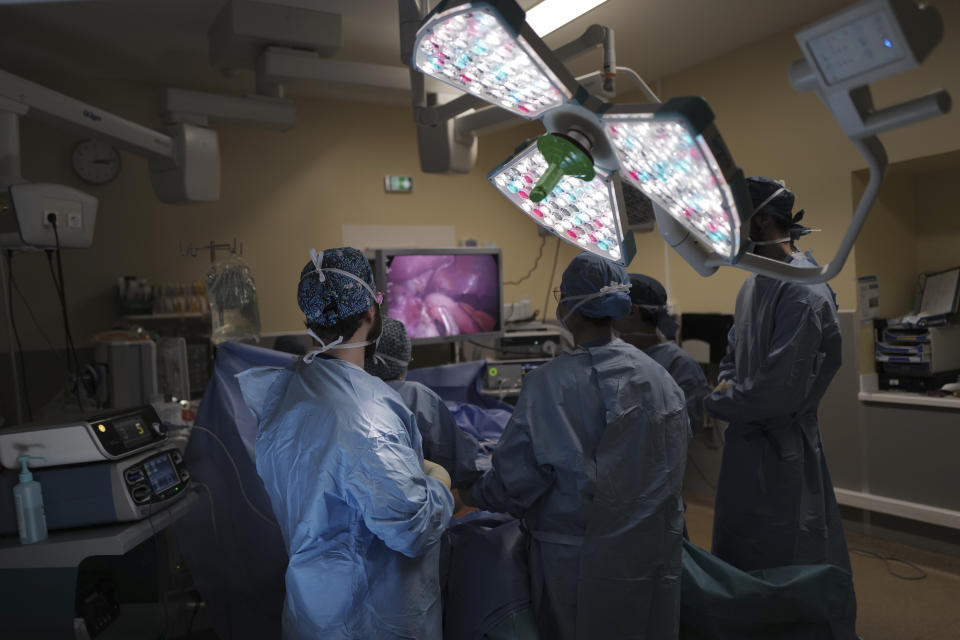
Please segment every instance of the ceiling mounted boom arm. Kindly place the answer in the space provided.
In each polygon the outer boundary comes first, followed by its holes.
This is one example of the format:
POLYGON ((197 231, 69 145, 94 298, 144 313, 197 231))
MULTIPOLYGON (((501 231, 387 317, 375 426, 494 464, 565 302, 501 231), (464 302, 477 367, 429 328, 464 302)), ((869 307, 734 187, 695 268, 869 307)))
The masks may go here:
MULTIPOLYGON (((4 71, 0 70, 0 109, 16 116, 25 116, 105 140, 122 149, 146 158, 149 162, 153 187, 159 199, 167 203, 200 202, 216 201, 219 197, 220 167, 217 134, 212 130, 187 124, 176 124, 167 128, 166 132, 158 132, 4 71)), ((19 174, 0 177, 8 184, 19 181, 19 174)), ((19 154, 19 150, 3 150, 0 155, 19 154)), ((7 144, 19 144, 15 138, 7 144)))

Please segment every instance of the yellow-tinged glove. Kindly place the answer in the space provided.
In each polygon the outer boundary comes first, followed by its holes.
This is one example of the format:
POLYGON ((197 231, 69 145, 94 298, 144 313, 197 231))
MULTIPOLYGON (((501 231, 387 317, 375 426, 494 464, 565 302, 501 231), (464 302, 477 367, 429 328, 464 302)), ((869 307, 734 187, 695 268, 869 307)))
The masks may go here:
POLYGON ((448 490, 451 488, 451 478, 447 471, 440 465, 428 460, 424 460, 424 473, 429 477, 435 478, 440 481, 446 486, 448 490))
POLYGON ((713 391, 713 393, 721 393, 727 389, 734 386, 735 383, 729 379, 725 379, 718 384, 713 391))

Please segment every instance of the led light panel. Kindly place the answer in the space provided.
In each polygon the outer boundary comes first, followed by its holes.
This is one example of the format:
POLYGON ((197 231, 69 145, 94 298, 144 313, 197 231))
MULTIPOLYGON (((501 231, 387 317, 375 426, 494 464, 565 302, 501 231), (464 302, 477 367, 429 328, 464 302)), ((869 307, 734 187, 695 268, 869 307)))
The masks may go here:
POLYGON ((529 199, 530 191, 547 168, 548 164, 534 143, 490 173, 488 179, 512 202, 536 222, 561 238, 585 250, 623 265, 629 264, 635 252, 632 234, 624 235, 614 177, 598 170, 595 178, 589 182, 565 175, 553 190, 538 204, 529 199))
POLYGON ((481 6, 453 9, 440 13, 420 28, 415 46, 414 65, 421 72, 523 117, 534 119, 546 111, 562 104, 572 95, 538 59, 522 39, 488 6, 481 6))
POLYGON ((605 115, 603 119, 605 131, 619 159, 623 176, 652 199, 656 201, 672 216, 703 241, 717 254, 727 260, 735 260, 740 248, 740 218, 732 191, 710 147, 702 135, 692 132, 683 120, 666 118, 649 113, 605 115))

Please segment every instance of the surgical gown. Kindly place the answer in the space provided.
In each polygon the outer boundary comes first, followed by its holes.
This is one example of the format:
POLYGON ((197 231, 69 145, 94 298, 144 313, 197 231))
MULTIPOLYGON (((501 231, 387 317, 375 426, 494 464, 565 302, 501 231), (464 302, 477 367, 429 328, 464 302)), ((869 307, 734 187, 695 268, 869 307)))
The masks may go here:
POLYGON ((424 458, 443 466, 451 476, 453 488, 466 488, 473 484, 489 466, 488 458, 480 452, 479 444, 474 438, 459 427, 453 415, 438 395, 423 384, 414 381, 397 380, 387 382, 400 396, 407 407, 413 412, 422 440, 424 458))
POLYGON ((709 386, 701 367, 692 356, 682 349, 675 342, 669 341, 644 349, 644 352, 667 370, 680 387, 684 393, 687 411, 690 421, 691 428, 690 432, 691 437, 700 424, 701 408, 703 400, 709 391, 709 386))
MULTIPOLYGON (((721 363, 720 380, 730 380, 734 385, 704 401, 708 411, 729 422, 717 490, 712 551, 715 555, 745 572, 782 566, 830 563, 849 571, 850 564, 839 513, 822 446, 817 411, 820 400, 841 364, 841 337, 834 294, 826 284, 806 285, 755 275, 749 276, 738 295, 734 325, 730 332, 728 353, 721 363)), ((815 266, 809 255, 795 253, 786 260, 795 266, 815 266)), ((851 620, 855 615, 855 601, 851 593, 851 620)))
POLYGON ((688 426, 683 393, 665 370, 637 348, 616 339, 583 345, 528 373, 515 411, 494 454, 492 468, 472 489, 479 507, 523 517, 531 534, 531 593, 540 633, 545 638, 637 638, 661 640, 678 637, 683 512, 681 489, 688 439, 688 426))
POLYGON ((254 368, 237 376, 246 402, 256 415, 259 427, 255 447, 256 467, 268 494, 289 553, 283 620, 283 637, 300 639, 441 638, 441 600, 438 577, 439 541, 453 512, 453 497, 441 482, 425 476, 418 432, 411 412, 385 383, 351 364, 337 359, 318 358, 310 363, 299 361, 290 369, 254 368))

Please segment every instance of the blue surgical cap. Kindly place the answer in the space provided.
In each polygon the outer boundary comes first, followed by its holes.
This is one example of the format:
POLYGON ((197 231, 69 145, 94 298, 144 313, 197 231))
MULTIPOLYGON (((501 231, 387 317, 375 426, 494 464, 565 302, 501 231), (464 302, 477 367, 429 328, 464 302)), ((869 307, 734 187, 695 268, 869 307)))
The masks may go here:
POLYGON ((381 335, 375 355, 365 361, 365 371, 386 381, 399 380, 405 376, 411 356, 412 347, 410 339, 403 323, 388 316, 384 316, 381 335))
POLYGON ((782 183, 767 177, 748 177, 746 181, 754 208, 764 205, 754 214, 770 215, 790 225, 790 236, 796 238, 811 232, 809 228, 799 224, 805 214, 802 209, 794 215, 795 194, 786 188, 782 183), (784 189, 778 195, 774 195, 779 189, 784 189))
MULTIPOLYGON (((563 273, 561 284, 561 291, 563 298, 595 294, 608 285, 630 284, 625 269, 619 265, 588 252, 583 252, 574 258, 563 273)), ((576 309, 585 316, 592 318, 619 318, 628 315, 631 309, 631 300, 628 293, 621 291, 611 293, 588 300, 576 309)))
POLYGON ((313 261, 308 262, 302 270, 297 293, 298 306, 305 315, 308 323, 328 327, 334 326, 343 320, 366 311, 374 302, 372 295, 360 282, 348 276, 326 269, 335 269, 353 274, 368 284, 370 288, 375 290, 374 278, 368 261, 359 250, 350 247, 325 250, 322 255, 323 280, 319 276, 313 261))
POLYGON ((657 326, 667 338, 672 339, 676 335, 677 325, 667 312, 667 304, 668 298, 666 290, 660 282, 653 278, 642 274, 629 274, 631 288, 629 293, 632 303, 639 306, 642 317, 648 322, 657 326))

